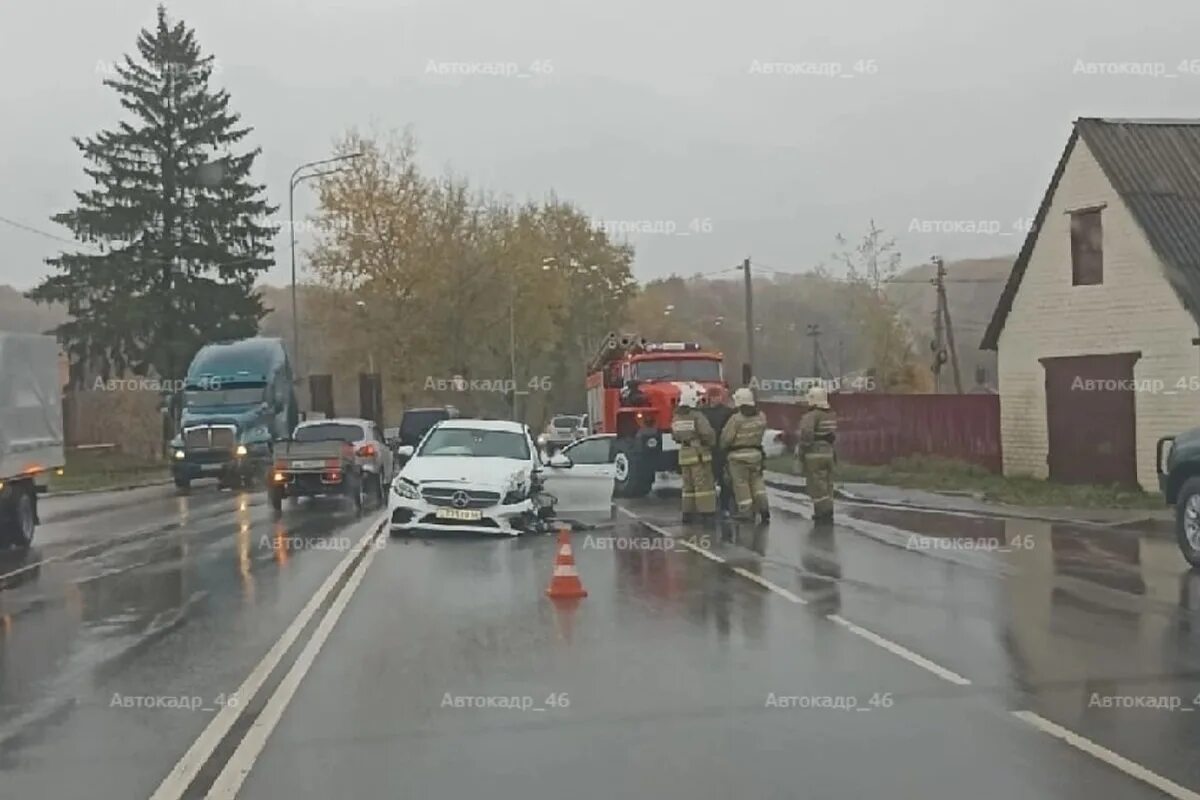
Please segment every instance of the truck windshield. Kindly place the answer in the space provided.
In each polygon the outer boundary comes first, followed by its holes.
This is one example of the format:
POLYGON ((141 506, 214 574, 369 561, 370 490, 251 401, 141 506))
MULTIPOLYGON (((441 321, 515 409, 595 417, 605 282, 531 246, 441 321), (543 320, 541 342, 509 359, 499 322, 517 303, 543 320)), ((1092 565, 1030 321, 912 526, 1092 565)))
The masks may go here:
POLYGON ((190 408, 252 405, 262 402, 266 402, 266 387, 262 384, 251 386, 242 386, 203 390, 199 389, 187 389, 184 394, 184 406, 190 408))
POLYGON ((633 378, 642 381, 673 380, 685 380, 718 382, 722 380, 720 361, 701 359, 657 359, 650 361, 637 361, 633 366, 633 378))
POLYGON ((528 460, 530 455, 525 436, 515 432, 458 428, 442 428, 433 431, 426 437, 418 455, 429 456, 454 456, 504 458, 522 460, 528 460))

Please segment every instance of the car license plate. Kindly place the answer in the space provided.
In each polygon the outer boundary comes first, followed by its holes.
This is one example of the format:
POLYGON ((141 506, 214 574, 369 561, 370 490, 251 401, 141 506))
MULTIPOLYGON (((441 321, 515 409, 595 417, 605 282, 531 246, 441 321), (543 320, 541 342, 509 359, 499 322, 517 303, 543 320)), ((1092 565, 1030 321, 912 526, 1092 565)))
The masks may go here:
POLYGON ((482 517, 482 512, 478 510, 447 508, 439 508, 435 513, 436 518, 463 521, 479 521, 482 517))
POLYGON ((200 469, 202 473, 214 473, 219 472, 223 469, 223 465, 218 463, 219 464, 205 464, 201 465, 200 469))
POLYGON ((291 467, 294 469, 319 469, 325 466, 325 462, 322 460, 298 460, 292 462, 291 467))

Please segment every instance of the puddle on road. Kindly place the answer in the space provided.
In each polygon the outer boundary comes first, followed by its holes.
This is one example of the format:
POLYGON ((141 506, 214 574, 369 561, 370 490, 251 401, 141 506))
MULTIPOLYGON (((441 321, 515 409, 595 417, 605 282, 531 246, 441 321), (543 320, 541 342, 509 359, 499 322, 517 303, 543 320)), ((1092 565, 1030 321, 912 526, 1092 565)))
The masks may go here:
POLYGON ((854 505, 844 512, 850 518, 886 525, 933 541, 931 548, 988 550, 997 549, 995 556, 1018 569, 1018 573, 1050 571, 1054 575, 1075 579, 1133 597, 1174 602, 1191 582, 1189 569, 1172 540, 1143 530, 1021 519, 981 517, 954 513, 854 505))

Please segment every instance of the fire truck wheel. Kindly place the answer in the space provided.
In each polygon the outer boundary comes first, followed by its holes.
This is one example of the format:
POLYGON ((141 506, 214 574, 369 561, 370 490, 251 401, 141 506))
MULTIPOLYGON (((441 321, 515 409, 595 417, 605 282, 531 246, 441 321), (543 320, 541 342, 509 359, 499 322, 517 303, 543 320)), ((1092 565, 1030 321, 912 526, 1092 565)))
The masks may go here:
POLYGON ((630 439, 619 439, 615 446, 614 464, 615 476, 614 494, 618 497, 642 497, 649 493, 653 480, 653 474, 638 455, 634 441, 630 439))

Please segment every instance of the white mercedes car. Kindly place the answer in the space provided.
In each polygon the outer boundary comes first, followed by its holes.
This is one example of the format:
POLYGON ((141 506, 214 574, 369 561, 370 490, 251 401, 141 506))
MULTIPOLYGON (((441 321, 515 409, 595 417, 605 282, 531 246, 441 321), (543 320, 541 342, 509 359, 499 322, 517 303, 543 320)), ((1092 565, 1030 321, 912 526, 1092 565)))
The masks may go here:
POLYGON ((545 530, 548 518, 574 512, 606 512, 611 504, 614 468, 608 463, 575 463, 568 454, 559 453, 543 461, 527 426, 518 422, 451 418, 435 424, 415 448, 401 447, 397 454, 410 458, 392 483, 389 499, 389 528, 394 535, 433 531, 512 535, 545 530))

